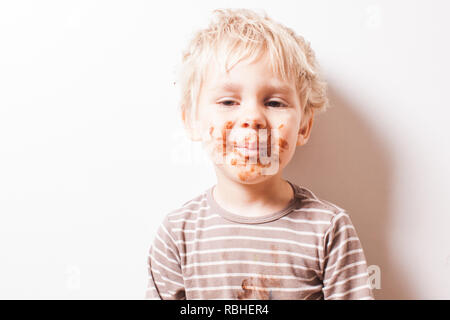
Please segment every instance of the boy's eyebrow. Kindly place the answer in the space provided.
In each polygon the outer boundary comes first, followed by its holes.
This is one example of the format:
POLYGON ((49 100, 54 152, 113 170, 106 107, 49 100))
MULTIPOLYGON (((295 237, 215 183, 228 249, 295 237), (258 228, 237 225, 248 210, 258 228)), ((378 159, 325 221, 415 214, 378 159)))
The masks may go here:
MULTIPOLYGON (((286 85, 279 85, 274 84, 270 85, 267 85, 262 87, 263 90, 269 91, 278 92, 286 94, 292 94, 293 92, 292 88, 286 85)), ((219 91, 223 90, 228 91, 237 91, 241 90, 241 86, 237 84, 229 82, 226 82, 213 88, 214 91, 219 91)))
POLYGON ((238 85, 233 83, 227 82, 222 84, 221 84, 214 87, 214 90, 217 91, 225 90, 226 91, 239 91, 241 88, 242 87, 238 85))
POLYGON ((280 92, 280 93, 289 94, 293 93, 293 91, 289 86, 285 85, 269 85, 263 88, 269 91, 280 92))

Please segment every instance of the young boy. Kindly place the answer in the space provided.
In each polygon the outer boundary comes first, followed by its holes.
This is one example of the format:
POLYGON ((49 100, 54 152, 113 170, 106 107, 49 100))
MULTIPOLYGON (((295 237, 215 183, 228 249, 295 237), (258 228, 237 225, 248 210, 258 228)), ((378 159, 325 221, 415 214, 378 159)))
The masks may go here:
POLYGON ((181 105, 182 119, 189 137, 194 141, 201 141, 213 161, 218 183, 166 215, 149 250, 148 263, 149 276, 146 298, 151 299, 373 299, 368 276, 366 259, 359 239, 348 214, 341 208, 318 198, 309 190, 282 178, 282 171, 294 155, 296 146, 302 146, 309 140, 314 113, 327 107, 326 84, 319 76, 317 62, 309 44, 291 30, 267 17, 246 9, 222 9, 214 11, 215 17, 207 29, 198 31, 184 53, 181 77, 182 100, 181 105))

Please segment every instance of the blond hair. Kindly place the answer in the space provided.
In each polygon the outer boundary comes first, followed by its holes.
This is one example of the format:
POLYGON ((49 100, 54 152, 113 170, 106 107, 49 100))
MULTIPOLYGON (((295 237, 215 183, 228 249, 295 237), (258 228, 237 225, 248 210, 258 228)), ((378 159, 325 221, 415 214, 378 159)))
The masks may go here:
POLYGON ((207 66, 211 59, 219 59, 227 72, 237 63, 248 58, 255 60, 265 53, 269 54, 272 70, 284 80, 293 80, 299 96, 302 110, 305 114, 312 111, 324 111, 328 105, 326 82, 319 77, 319 67, 313 51, 309 43, 291 29, 269 18, 265 12, 261 15, 249 9, 215 9, 209 27, 197 31, 182 54, 182 60, 177 81, 180 85, 180 107, 183 121, 188 128, 192 125, 196 112, 200 90, 206 75, 207 66))

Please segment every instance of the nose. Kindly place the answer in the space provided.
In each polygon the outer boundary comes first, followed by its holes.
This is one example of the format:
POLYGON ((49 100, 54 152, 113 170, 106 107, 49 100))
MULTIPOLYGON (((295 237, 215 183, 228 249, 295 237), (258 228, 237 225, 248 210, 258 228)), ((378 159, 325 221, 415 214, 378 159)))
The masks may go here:
POLYGON ((263 106, 260 106, 256 101, 251 103, 243 104, 242 105, 237 116, 237 120, 235 125, 235 129, 232 133, 232 138, 236 143, 236 145, 242 146, 247 145, 251 148, 255 149, 261 141, 265 141, 270 138, 270 133, 264 130, 259 129, 267 129, 268 124, 266 116, 264 113, 263 106))
POLYGON ((240 128, 245 128, 257 130, 267 128, 267 121, 264 113, 261 109, 257 102, 248 103, 241 108, 236 125, 240 128))

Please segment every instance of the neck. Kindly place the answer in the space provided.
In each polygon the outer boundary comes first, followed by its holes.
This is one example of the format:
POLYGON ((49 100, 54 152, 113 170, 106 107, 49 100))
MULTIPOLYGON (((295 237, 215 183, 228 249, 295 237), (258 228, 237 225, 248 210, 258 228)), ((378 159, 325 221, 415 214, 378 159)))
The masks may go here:
POLYGON ((235 181, 223 175, 220 171, 216 169, 217 183, 213 190, 213 197, 218 204, 226 210, 239 215, 248 216, 258 216, 268 214, 285 208, 292 199, 294 195, 291 187, 287 181, 281 178, 281 172, 260 182, 246 184, 235 181))

